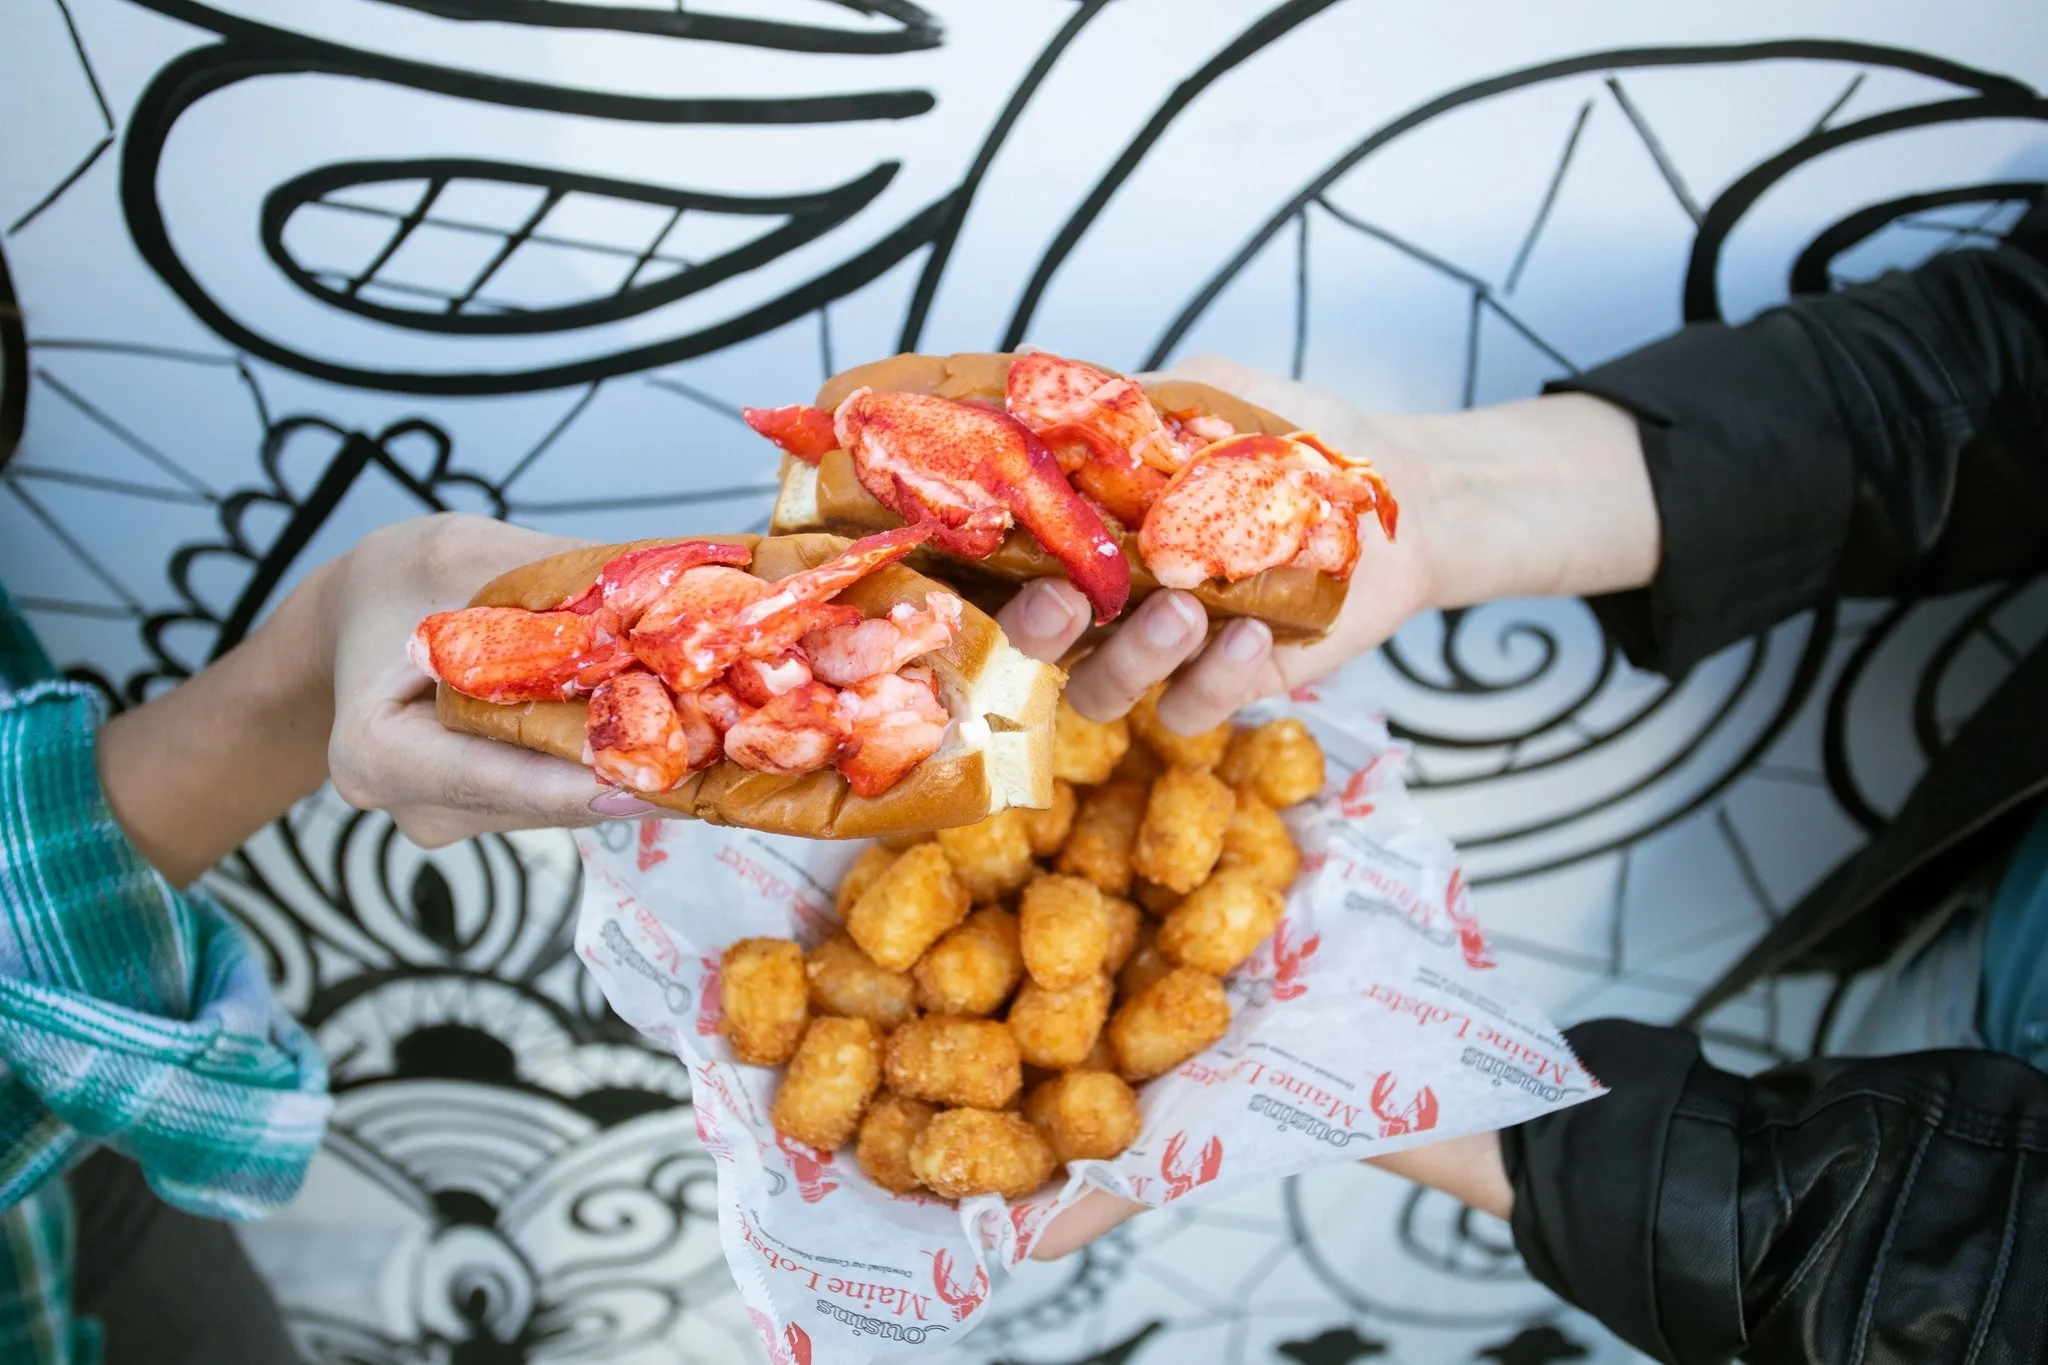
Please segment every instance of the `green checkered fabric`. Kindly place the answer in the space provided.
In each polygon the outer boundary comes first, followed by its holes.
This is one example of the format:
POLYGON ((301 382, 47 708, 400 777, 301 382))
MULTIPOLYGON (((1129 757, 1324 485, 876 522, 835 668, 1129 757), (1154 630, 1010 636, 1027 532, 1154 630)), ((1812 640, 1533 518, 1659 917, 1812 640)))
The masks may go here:
POLYGON ((200 892, 173 889, 129 844, 100 793, 93 747, 102 705, 90 688, 57 680, 48 657, 0 591, 0 818, 0 1363, 94 1365, 97 1334, 69 1310, 71 1215, 61 1174, 99 1143, 137 1160, 161 1198, 192 1212, 230 1219, 250 1219, 290 1202, 321 1139, 329 1108, 325 1066, 314 1044, 278 1006, 238 930, 218 904, 200 892))

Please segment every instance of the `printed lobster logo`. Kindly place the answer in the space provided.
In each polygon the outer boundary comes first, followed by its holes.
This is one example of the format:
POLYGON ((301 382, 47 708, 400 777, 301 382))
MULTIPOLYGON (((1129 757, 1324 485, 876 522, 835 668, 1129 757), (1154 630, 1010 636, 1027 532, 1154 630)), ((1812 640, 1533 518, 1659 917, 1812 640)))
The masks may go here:
POLYGON ((1283 920, 1277 928, 1272 941, 1274 968, 1271 998, 1282 1001, 1295 999, 1305 994, 1308 988, 1299 978, 1307 961, 1315 955, 1320 945, 1320 934, 1311 935, 1297 944, 1292 940, 1289 921, 1283 920))
POLYGON ((1287 695, 1290 701, 1300 704, 1315 704, 1322 700, 1320 689, 1313 683, 1305 683, 1290 689, 1287 695))
POLYGON ((668 853, 659 847, 664 833, 664 822, 657 820, 642 820, 639 825, 636 859, 639 872, 645 873, 668 859, 668 853))
POLYGON ((701 1037, 717 1036, 722 1030, 722 1002, 720 986, 720 970, 717 960, 706 959, 702 964, 698 995, 699 1004, 695 1024, 697 1034, 701 1037))
POLYGON ((950 1253, 945 1249, 925 1253, 933 1258, 933 1281, 936 1295, 952 1308, 955 1322, 965 1321, 980 1305, 988 1295, 989 1279, 985 1268, 978 1267, 968 1288, 962 1290, 953 1279, 954 1266, 950 1253))
POLYGON ((747 1313, 762 1336, 772 1365, 812 1365, 812 1341, 804 1329, 793 1323, 786 1326, 779 1335, 776 1331, 773 1321, 762 1311, 749 1307, 747 1313))
POLYGON ((1221 1137, 1211 1137, 1201 1150, 1198 1165, 1192 1170, 1182 1168, 1181 1159, 1186 1143, 1186 1133, 1176 1133, 1165 1145, 1160 1164, 1160 1173, 1166 1185, 1166 1201, 1170 1202, 1215 1179, 1220 1172, 1224 1155, 1221 1137))
POLYGON ((1009 1209, 1009 1217, 1016 1235, 1016 1256, 1020 1260, 1027 1256, 1037 1233, 1043 1227, 1045 1208, 1019 1204, 1009 1209))
POLYGON ((716 1158, 728 1162, 734 1159, 732 1148, 718 1128, 707 1107, 699 1104, 694 1111, 695 1127, 703 1147, 716 1158))
POLYGON ((1438 1104, 1433 1092, 1428 1086, 1421 1087, 1404 1107, 1397 1107, 1394 1101, 1397 1078, 1391 1071, 1380 1075, 1371 1092, 1370 1105, 1373 1113, 1381 1122, 1380 1137, 1393 1137, 1431 1131, 1438 1121, 1438 1104))
POLYGON ((1466 965, 1476 970, 1487 970, 1496 966, 1489 944, 1472 909, 1461 869, 1454 869, 1449 880, 1445 896, 1445 910, 1456 930, 1466 965))
POLYGON ((1370 798, 1380 784, 1387 764, 1397 757, 1393 750, 1382 752, 1352 773, 1339 794, 1340 807, 1344 815, 1350 818, 1359 819, 1372 814, 1376 808, 1370 798))
POLYGON ((832 1171, 832 1158, 830 1154, 819 1152, 778 1132, 775 1145, 787 1156, 801 1200, 808 1205, 817 1203, 839 1187, 837 1183, 826 1178, 832 1171))

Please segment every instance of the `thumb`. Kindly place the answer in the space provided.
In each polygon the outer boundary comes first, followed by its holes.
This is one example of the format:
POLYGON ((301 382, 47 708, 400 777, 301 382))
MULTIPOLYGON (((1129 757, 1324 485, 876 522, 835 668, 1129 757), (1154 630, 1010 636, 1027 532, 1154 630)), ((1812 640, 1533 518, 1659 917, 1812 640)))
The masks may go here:
POLYGON ((1147 1206, 1113 1196, 1101 1190, 1091 1190, 1073 1206, 1058 1216, 1040 1235, 1030 1254, 1031 1259, 1045 1261, 1061 1259, 1102 1236, 1144 1210, 1147 1206))

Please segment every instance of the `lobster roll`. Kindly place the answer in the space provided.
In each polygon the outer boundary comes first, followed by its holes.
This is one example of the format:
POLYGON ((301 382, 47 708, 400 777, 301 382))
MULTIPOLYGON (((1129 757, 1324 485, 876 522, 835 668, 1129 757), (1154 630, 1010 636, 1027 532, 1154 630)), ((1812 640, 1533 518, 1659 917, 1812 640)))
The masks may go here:
POLYGON ((821 533, 647 541, 570 551, 514 570, 483 586, 468 608, 431 615, 414 632, 411 655, 438 684, 439 719, 447 728, 586 763, 605 781, 682 816, 776 833, 832 839, 911 834, 968 824, 1011 806, 1043 809, 1053 804, 1052 725, 1063 674, 1011 647, 994 621, 946 586, 899 563, 934 532, 921 525, 852 540, 821 533))

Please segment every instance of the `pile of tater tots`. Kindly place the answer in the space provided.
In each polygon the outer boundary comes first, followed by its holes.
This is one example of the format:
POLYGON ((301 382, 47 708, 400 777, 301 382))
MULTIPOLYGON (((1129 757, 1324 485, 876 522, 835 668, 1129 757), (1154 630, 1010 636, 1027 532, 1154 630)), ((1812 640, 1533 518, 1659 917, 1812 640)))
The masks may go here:
POLYGON ((827 1153, 853 1142, 860 1169, 890 1192, 1021 1197, 1043 1185, 1064 1161, 1115 1158, 1134 1141, 1142 1125, 1133 1086, 1171 1071, 1226 1034, 1232 1015, 1221 981, 1275 930, 1301 857, 1277 811, 1314 795, 1324 783, 1323 752, 1295 719, 1183 736, 1158 722, 1155 690, 1125 719, 1095 724, 1061 703, 1056 727, 1054 804, 1047 810, 1007 810, 973 825, 864 850, 836 892, 842 931, 808 951, 789 939, 751 938, 730 945, 721 962, 724 1030, 739 1061, 787 1067, 771 1112, 778 1132, 827 1153))

